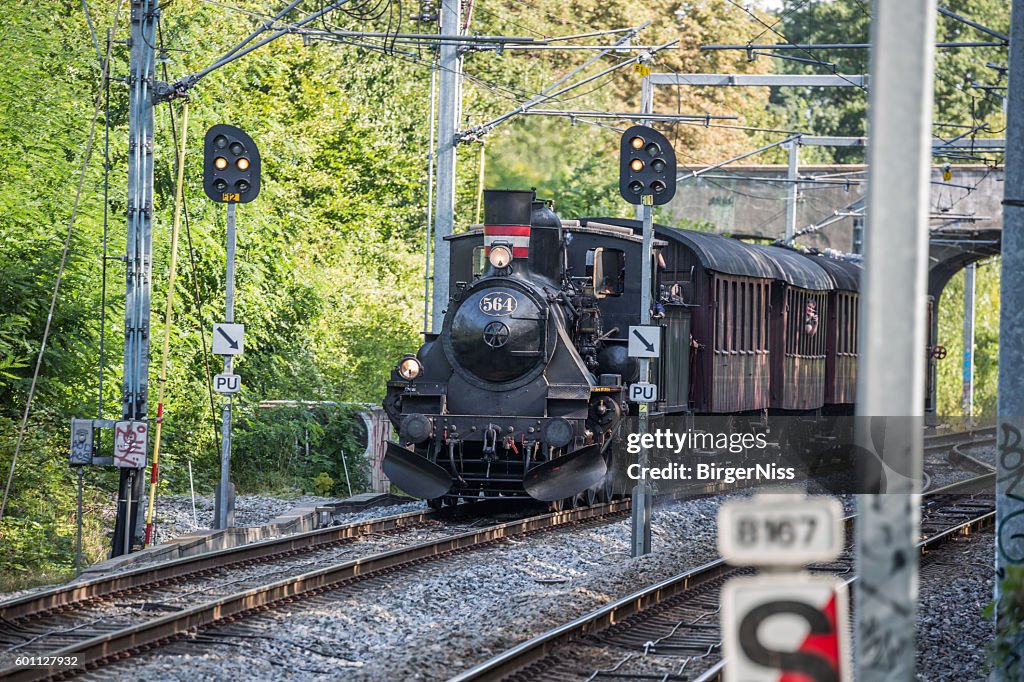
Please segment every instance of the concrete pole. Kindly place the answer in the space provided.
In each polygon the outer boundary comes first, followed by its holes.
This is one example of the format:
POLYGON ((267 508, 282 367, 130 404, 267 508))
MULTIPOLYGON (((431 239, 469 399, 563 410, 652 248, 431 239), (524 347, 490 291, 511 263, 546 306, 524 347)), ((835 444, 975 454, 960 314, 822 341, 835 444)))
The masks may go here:
POLYGON ((922 460, 925 365, 929 193, 936 0, 875 1, 871 30, 871 88, 869 106, 869 175, 865 245, 865 269, 862 281, 861 332, 857 400, 858 442, 879 454, 889 471, 883 494, 858 496, 856 643, 857 679, 866 682, 914 680, 915 650, 914 642, 917 581, 918 494, 922 460), (885 419, 884 442, 873 445, 868 420, 877 428, 879 419, 885 419))
MULTIPOLYGON (((1024 288, 1024 158, 1024 0, 1014 0, 1012 8, 1009 56, 1009 78, 1007 96, 1007 122, 1002 243, 998 394, 998 440, 996 514, 996 636, 1013 625, 998 602, 1002 592, 1000 582, 1009 567, 1024 564, 1024 473, 1024 373, 1020 369, 1024 359, 1024 307, 1020 302, 1024 288)), ((1012 661, 1007 668, 998 668, 993 675, 996 680, 1018 679, 1012 661)), ((1015 654, 1024 657, 1024 648, 1018 639, 1015 654)))
MULTIPOLYGON (((122 419, 128 421, 143 420, 147 418, 149 350, 150 306, 152 275, 152 241, 154 120, 151 87, 155 74, 156 23, 159 12, 159 0, 131 0, 131 13, 128 96, 129 100, 128 198, 126 256, 126 285, 124 371, 122 398, 122 419)), ((121 469, 117 511, 111 556, 117 556, 129 552, 135 540, 142 541, 139 537, 143 478, 140 471, 121 469)))
MULTIPOLYGON (((637 481, 632 494, 632 550, 631 554, 634 558, 651 552, 651 498, 649 486, 645 478, 637 481)), ((641 298, 640 325, 650 325, 651 292, 652 286, 652 260, 651 256, 653 237, 652 205, 646 204, 640 206, 643 225, 641 280, 641 298)), ((644 434, 648 431, 649 403, 638 404, 639 413, 638 433, 644 434)), ((649 359, 643 358, 639 359, 640 372, 639 381, 645 383, 649 381, 649 359)), ((647 467, 647 451, 642 447, 638 458, 642 470, 647 467)))
MULTIPOLYGON (((230 395, 225 397, 222 409, 222 432, 221 477, 218 489, 216 528, 225 529, 233 526, 233 507, 230 489, 231 427, 232 407, 232 399, 230 395)), ((227 206, 226 279, 226 292, 225 323, 234 323, 235 266, 236 244, 236 203, 230 201, 227 206)), ((233 355, 225 355, 224 360, 224 375, 233 374, 233 355)))
MULTIPOLYGON (((449 298, 449 277, 450 269, 448 249, 445 238, 453 233, 455 205, 456 143, 456 133, 461 107, 461 58, 459 54, 459 45, 453 42, 442 42, 439 48, 438 132, 436 155, 437 165, 436 202, 434 216, 434 246, 432 311, 431 332, 440 333, 443 321, 443 312, 447 306, 449 298)), ((440 18, 440 34, 445 35, 459 35, 459 0, 442 0, 440 18)))
POLYGON ((963 326, 963 352, 962 375, 963 386, 962 407, 964 417, 970 420, 973 413, 973 388, 975 323, 975 284, 976 264, 972 263, 965 267, 963 326))
POLYGON ((797 140, 794 140, 787 145, 788 151, 788 170, 787 177, 790 181, 788 184, 788 194, 786 218, 785 233, 785 240, 789 244, 796 230, 798 189, 796 181, 798 175, 799 153, 799 145, 797 140))

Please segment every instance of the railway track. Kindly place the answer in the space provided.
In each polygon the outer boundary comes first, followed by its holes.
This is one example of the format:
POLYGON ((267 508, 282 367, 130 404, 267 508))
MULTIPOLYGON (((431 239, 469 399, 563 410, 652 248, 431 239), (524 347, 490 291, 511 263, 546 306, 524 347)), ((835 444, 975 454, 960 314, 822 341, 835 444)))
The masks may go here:
MULTIPOLYGON (((454 533, 441 522, 458 513, 459 508, 416 512, 333 527, 132 570, 37 593, 0 604, 0 679, 35 679, 70 674, 65 666, 25 669, 10 665, 19 656, 77 657, 78 669, 89 668, 214 624, 284 601, 320 592, 413 563, 433 560, 515 535, 541 531, 572 523, 601 522, 623 515, 629 508, 629 500, 454 533), (373 553, 362 546, 357 557, 336 554, 341 547, 379 535, 394 544, 402 533, 418 533, 430 539, 410 547, 373 553), (235 579, 235 573, 260 563, 259 577, 235 579), (332 564, 329 569, 307 570, 325 563, 332 564)), ((984 444, 974 433, 942 436, 944 448, 984 444)))
MULTIPOLYGON (((732 577, 753 573, 753 569, 732 567, 720 558, 639 591, 523 643, 452 678, 451 682, 494 680, 611 680, 620 679, 689 680, 718 680, 724 664, 720 657, 719 592, 723 584, 732 577)), ((994 521, 994 496, 975 492, 995 487, 992 473, 935 490, 925 496, 922 508, 922 539, 918 546, 923 553, 959 535, 987 527, 994 521)), ((851 543, 837 561, 809 566, 809 572, 844 576, 853 581, 853 557, 851 543)), ((852 537, 853 515, 846 518, 847 538, 852 537)))
POLYGON ((970 478, 978 474, 991 472, 996 469, 992 463, 980 460, 968 453, 967 450, 982 447, 995 447, 996 439, 993 430, 992 435, 977 436, 977 432, 968 432, 961 435, 961 440, 955 441, 946 438, 941 445, 925 446, 922 491, 924 492, 970 478))
MULTIPOLYGON (((0 679, 21 681, 66 677, 194 633, 208 627, 378 575, 440 559, 516 537, 584 524, 600 524, 619 519, 631 509, 628 499, 584 508, 529 517, 450 534, 396 549, 331 563, 242 589, 233 589, 211 599, 201 588, 189 588, 192 599, 183 604, 166 604, 153 597, 163 597, 166 585, 182 579, 262 560, 256 546, 214 553, 196 559, 157 566, 99 580, 83 587, 73 586, 21 599, 4 605, 0 638, 14 642, 6 647, 0 679), (115 622, 102 618, 78 617, 72 626, 63 621, 65 610, 73 614, 83 608, 93 608, 97 602, 109 605, 115 599, 133 599, 130 622, 115 622), (13 664, 19 655, 39 658, 56 663, 30 668, 13 664)), ((382 532, 398 524, 413 529, 436 517, 434 512, 422 512, 341 527, 347 535, 382 532)), ((294 552, 308 552, 304 540, 294 552)))
POLYGON ((995 442, 996 434, 996 426, 991 426, 963 431, 959 431, 943 434, 926 436, 924 440, 924 452, 929 452, 946 450, 953 446, 959 446, 968 447, 978 445, 987 445, 995 442))

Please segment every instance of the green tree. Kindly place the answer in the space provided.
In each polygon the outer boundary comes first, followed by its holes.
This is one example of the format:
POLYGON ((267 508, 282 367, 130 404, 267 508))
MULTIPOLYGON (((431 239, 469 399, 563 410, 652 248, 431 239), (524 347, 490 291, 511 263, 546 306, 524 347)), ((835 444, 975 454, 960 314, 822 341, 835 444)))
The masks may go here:
MULTIPOLYGON (((941 48, 936 51, 936 65, 934 120, 937 124, 933 131, 936 136, 953 137, 966 132, 964 126, 987 126, 993 133, 1003 126, 1002 98, 970 86, 975 82, 993 84, 999 80, 999 72, 986 67, 987 63, 1006 65, 1007 51, 1005 47, 941 48)), ((871 8, 868 0, 786 0, 780 14, 781 21, 775 29, 764 33, 762 39, 770 43, 816 44, 869 43, 871 8)), ((771 103, 783 109, 786 127, 819 135, 862 136, 867 134, 867 93, 865 89, 850 87, 826 88, 773 88, 771 103)), ((778 60, 776 70, 786 73, 812 73, 867 74, 869 67, 869 51, 862 49, 838 49, 834 50, 788 50, 784 54, 804 61, 778 60)), ((1008 33, 1009 4, 998 0, 954 0, 943 4, 956 13, 998 31, 1008 33)), ((936 37, 939 42, 964 42, 991 41, 991 37, 949 17, 937 15, 936 37)), ((805 155, 809 162, 863 162, 863 150, 856 148, 811 148, 805 155)))

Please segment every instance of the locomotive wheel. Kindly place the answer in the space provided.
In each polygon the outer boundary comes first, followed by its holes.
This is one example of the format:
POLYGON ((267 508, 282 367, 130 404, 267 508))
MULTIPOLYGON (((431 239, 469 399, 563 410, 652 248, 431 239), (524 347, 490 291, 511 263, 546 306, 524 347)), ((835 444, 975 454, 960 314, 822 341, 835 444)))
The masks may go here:
POLYGON ((591 488, 583 493, 584 498, 584 502, 586 506, 591 506, 597 503, 600 495, 598 488, 591 488))
POLYGON ((444 498, 442 497, 427 500, 428 508, 436 511, 441 509, 444 504, 444 498))
POLYGON ((549 502, 549 510, 552 512, 559 512, 563 510, 564 506, 564 500, 561 499, 549 502))

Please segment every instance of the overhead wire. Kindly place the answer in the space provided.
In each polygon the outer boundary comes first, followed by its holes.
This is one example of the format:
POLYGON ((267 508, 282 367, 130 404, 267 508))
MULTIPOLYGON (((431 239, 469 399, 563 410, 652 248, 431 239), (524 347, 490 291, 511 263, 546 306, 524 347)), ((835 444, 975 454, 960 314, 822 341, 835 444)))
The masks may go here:
POLYGON ((90 33, 97 55, 98 60, 102 65, 103 55, 99 45, 87 0, 82 0, 83 9, 90 33))
POLYGON ((805 6, 810 0, 801 0, 803 1, 783 13, 769 26, 752 38, 747 41, 748 45, 754 43, 766 33, 772 29, 792 14, 805 6))
POLYGON ((742 11, 752 19, 783 40, 787 44, 807 54, 812 63, 829 67, 832 74, 846 81, 852 86, 857 87, 866 92, 867 90, 866 86, 855 82, 843 74, 839 73, 835 65, 824 62, 816 57, 813 53, 802 46, 795 43, 780 31, 775 29, 773 25, 769 25, 747 8, 740 5, 734 0, 727 0, 725 1, 742 11))

